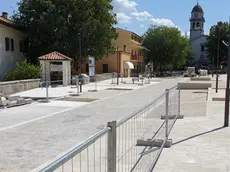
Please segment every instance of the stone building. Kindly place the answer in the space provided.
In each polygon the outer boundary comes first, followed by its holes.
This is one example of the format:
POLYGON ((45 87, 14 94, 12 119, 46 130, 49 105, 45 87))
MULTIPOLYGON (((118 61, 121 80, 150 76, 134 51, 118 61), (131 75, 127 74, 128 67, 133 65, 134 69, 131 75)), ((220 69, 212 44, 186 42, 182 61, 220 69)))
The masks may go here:
POLYGON ((8 16, 7 12, 3 12, 1 17, 0 15, 0 81, 4 75, 9 71, 15 68, 17 62, 21 62, 21 61, 25 60, 24 52, 25 50, 25 45, 24 47, 26 35, 22 32, 20 28, 8 18, 8 16))

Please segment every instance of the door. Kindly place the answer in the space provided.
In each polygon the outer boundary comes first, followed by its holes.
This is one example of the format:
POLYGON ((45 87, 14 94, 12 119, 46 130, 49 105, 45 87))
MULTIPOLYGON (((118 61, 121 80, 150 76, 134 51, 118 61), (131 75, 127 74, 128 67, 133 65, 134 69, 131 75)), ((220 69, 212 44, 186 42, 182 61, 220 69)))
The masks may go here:
POLYGON ((103 64, 103 73, 108 73, 108 64, 103 64))

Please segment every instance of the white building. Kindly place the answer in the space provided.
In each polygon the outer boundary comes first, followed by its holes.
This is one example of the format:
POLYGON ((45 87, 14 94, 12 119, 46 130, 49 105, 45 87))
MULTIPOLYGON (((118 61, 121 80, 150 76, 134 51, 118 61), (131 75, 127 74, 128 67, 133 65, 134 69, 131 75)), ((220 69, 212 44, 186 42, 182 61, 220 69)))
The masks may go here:
POLYGON ((204 35, 204 22, 205 24, 204 12, 201 6, 197 3, 192 10, 190 20, 190 42, 194 57, 195 61, 197 65, 204 64, 208 63, 207 54, 205 49, 206 39, 206 35, 204 35))
POLYGON ((3 12, 1 17, 0 18, 0 79, 10 70, 11 70, 16 66, 16 62, 19 62, 24 60, 26 58, 22 55, 25 50, 24 45, 25 36, 18 26, 8 19, 8 14, 5 12, 3 12))

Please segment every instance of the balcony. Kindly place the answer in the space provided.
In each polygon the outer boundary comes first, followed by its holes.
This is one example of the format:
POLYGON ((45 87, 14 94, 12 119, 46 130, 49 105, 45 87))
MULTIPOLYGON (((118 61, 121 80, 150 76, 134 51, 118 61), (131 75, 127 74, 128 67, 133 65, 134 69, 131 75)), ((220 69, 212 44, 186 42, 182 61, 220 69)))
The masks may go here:
POLYGON ((131 60, 138 60, 138 56, 136 55, 131 55, 131 60))
POLYGON ((144 61, 144 56, 132 55, 131 56, 131 60, 144 61))

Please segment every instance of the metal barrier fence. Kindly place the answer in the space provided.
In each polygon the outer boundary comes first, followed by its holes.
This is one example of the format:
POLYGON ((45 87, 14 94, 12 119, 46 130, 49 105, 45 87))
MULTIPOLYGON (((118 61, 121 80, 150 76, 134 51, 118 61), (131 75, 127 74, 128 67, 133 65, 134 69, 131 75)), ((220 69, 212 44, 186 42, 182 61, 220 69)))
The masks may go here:
MULTIPOLYGON (((67 86, 71 86, 72 90, 70 93, 71 96, 79 96, 82 91, 83 93, 83 88, 84 86, 81 87, 81 85, 85 85, 90 83, 90 79, 88 77, 87 81, 85 78, 79 78, 79 76, 72 76, 72 79, 70 81, 71 83, 69 84, 72 84, 67 86)), ((41 81, 40 84, 40 88, 44 88, 45 92, 45 96, 46 100, 45 102, 49 102, 49 100, 54 98, 51 94, 55 92, 50 89, 51 88, 62 87, 63 85, 63 80, 56 80, 54 81, 41 81)), ((87 91, 97 91, 97 78, 96 76, 94 77, 90 77, 94 80, 91 82, 90 89, 87 91)), ((55 98, 62 97, 63 97, 63 95, 59 96, 55 94, 55 98)), ((65 94, 67 95, 66 92, 65 94)))
POLYGON ((39 171, 41 172, 75 172, 73 171, 82 172, 115 172, 142 171, 144 172, 153 170, 162 151, 168 139, 170 133, 180 113, 180 90, 178 86, 168 89, 156 99, 146 105, 145 107, 130 115, 118 122, 114 121, 108 123, 107 127, 102 130, 66 154, 44 168, 39 171))

